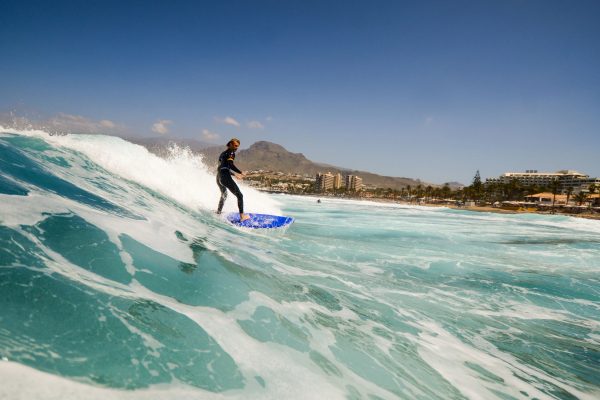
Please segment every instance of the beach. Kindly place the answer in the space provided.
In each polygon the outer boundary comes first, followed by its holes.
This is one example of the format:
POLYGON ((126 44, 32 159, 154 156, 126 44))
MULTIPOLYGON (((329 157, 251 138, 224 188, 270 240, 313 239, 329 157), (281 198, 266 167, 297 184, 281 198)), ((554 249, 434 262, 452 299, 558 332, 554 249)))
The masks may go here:
MULTIPOLYGON (((399 204, 408 206, 415 205, 427 207, 432 207, 436 208, 441 207, 459 210, 463 210, 477 212, 486 212, 502 214, 526 214, 555 215, 561 215, 579 218, 583 218, 593 220, 600 220, 600 212, 596 210, 587 210, 575 213, 566 212, 557 205, 554 214, 550 209, 541 211, 533 207, 519 207, 510 209, 488 205, 459 205, 447 203, 436 203, 422 202, 416 203, 383 198, 363 198, 364 201, 399 204)), ((330 199, 331 197, 315 195, 314 194, 309 197, 325 199, 330 199)), ((359 200, 359 198, 349 198, 349 200, 359 200)))
POLYGON ((503 209, 498 207, 486 206, 465 206, 461 207, 455 206, 449 206, 450 208, 459 209, 463 209, 471 211, 480 212, 488 212, 506 214, 523 214, 532 213, 544 215, 563 215, 572 217, 589 219, 596 220, 600 220, 600 213, 596 212, 589 212, 573 213, 561 212, 558 208, 557 212, 553 213, 549 211, 540 211, 532 209, 532 210, 525 209, 519 210, 513 210, 503 209))

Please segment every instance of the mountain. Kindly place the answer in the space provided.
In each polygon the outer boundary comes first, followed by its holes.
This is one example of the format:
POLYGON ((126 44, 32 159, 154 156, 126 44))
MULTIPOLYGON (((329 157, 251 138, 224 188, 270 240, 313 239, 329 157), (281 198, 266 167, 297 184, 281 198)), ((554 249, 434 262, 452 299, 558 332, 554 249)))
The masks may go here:
MULTIPOLYGON (((428 184, 412 178, 383 176, 364 171, 354 170, 311 161, 301 153, 294 153, 290 152, 280 145, 265 141, 260 141, 251 145, 248 149, 238 150, 235 164, 242 170, 262 170, 277 171, 287 173, 295 173, 303 175, 314 176, 318 173, 330 172, 334 174, 339 173, 343 175, 350 174, 360 176, 363 180, 363 184, 371 186, 399 189, 408 185, 415 186, 419 184, 426 185, 428 184)), ((216 148, 206 148, 199 151, 204 155, 207 162, 217 164, 218 155, 225 149, 224 145, 216 148)))
MULTIPOLYGON (((420 184, 424 186, 430 185, 417 179, 399 177, 383 176, 365 171, 355 170, 314 162, 308 159, 301 153, 292 153, 279 144, 266 141, 258 141, 246 149, 238 150, 235 163, 241 169, 245 171, 261 170, 306 175, 313 177, 318 173, 330 172, 334 174, 339 173, 343 175, 353 174, 362 177, 364 185, 386 188, 399 189, 408 185, 415 187, 420 184)), ((167 154, 166 149, 169 144, 173 142, 181 146, 187 146, 194 152, 203 155, 205 162, 208 166, 214 165, 216 169, 219 154, 227 148, 223 145, 215 146, 207 143, 192 139, 170 138, 158 137, 159 138, 127 139, 145 147, 150 151, 158 155, 163 156, 167 154)), ((439 185, 430 184, 434 187, 439 185)))
POLYGON ((314 175, 318 172, 326 172, 316 164, 309 160, 301 153, 293 153, 288 151, 283 147, 277 144, 265 141, 259 141, 250 146, 249 148, 238 152, 240 162, 236 161, 244 170, 267 170, 284 172, 289 173, 297 173, 303 175, 314 175))

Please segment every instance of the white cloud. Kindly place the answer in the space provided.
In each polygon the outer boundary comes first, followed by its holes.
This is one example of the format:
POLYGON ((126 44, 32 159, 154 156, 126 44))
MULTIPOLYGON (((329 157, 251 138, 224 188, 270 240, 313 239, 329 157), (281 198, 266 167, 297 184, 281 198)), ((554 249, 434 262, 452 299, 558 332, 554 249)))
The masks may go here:
POLYGON ((424 124, 425 126, 429 126, 433 124, 434 120, 435 119, 431 116, 429 116, 425 118, 424 124))
POLYGON ((98 123, 100 123, 100 125, 106 128, 111 129, 115 128, 115 123, 109 120, 102 120, 98 123))
POLYGON ((220 136, 219 134, 212 132, 207 129, 204 129, 202 132, 202 138, 209 141, 213 141, 219 138, 220 136))
POLYGON ((152 131, 158 133, 162 135, 167 134, 169 131, 169 125, 173 123, 172 122, 171 120, 158 120, 158 121, 154 123, 152 127, 152 131))
POLYGON ((266 121, 269 122, 270 122, 274 119, 273 118, 272 116, 268 116, 267 118, 266 116, 266 121))
POLYGON ((264 129, 264 125, 261 122, 257 121, 251 121, 247 123, 247 127, 251 129, 264 129))
POLYGON ((232 125, 238 127, 240 127, 240 123, 238 121, 231 117, 226 117, 224 121, 227 124, 232 125))
POLYGON ((242 125, 235 119, 232 117, 228 116, 224 118, 221 118, 215 117, 215 120, 219 123, 234 126, 238 128, 242 125))
POLYGON ((56 130, 66 133, 70 132, 79 133, 103 133, 109 130, 114 130, 122 128, 115 123, 109 120, 105 120, 95 121, 79 115, 73 115, 64 113, 60 113, 44 122, 42 124, 56 130))

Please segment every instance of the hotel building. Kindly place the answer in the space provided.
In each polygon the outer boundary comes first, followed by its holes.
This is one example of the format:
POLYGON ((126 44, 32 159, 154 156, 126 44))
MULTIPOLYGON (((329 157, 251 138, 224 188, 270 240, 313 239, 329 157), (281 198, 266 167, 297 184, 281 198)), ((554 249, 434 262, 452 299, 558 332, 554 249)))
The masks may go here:
POLYGON ((362 178, 359 177, 354 175, 347 175, 346 178, 346 190, 351 191, 359 191, 363 188, 362 182, 362 178))
POLYGON ((315 187, 317 191, 319 191, 323 192, 328 190, 332 190, 334 188, 334 184, 335 176, 329 172, 325 173, 317 173, 316 176, 315 187))
POLYGON ((334 179, 333 184, 334 189, 340 189, 342 186, 342 177, 340 173, 338 173, 334 175, 334 179))
POLYGON ((342 183, 344 183, 347 191, 358 191, 362 190, 363 186, 362 182, 362 178, 352 175, 345 176, 345 180, 340 173, 335 174, 328 173, 317 173, 315 181, 315 188, 317 191, 324 192, 330 190, 339 189, 343 187, 342 183))
POLYGON ((501 175, 497 178, 487 178, 485 184, 496 183, 501 183, 505 184, 515 180, 525 186, 537 186, 549 188, 554 180, 558 180, 560 192, 565 191, 570 187, 576 192, 588 190, 589 186, 600 185, 600 178, 590 178, 589 176, 573 170, 563 170, 552 173, 548 172, 539 172, 536 170, 528 170, 524 172, 507 172, 501 175))

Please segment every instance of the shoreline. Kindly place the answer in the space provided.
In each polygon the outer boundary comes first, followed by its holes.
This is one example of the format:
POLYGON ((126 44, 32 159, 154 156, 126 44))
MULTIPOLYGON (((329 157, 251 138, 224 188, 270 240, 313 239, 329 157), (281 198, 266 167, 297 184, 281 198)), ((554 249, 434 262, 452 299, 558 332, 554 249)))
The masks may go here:
MULTIPOLYGON (((457 210, 462 210, 478 212, 488 212, 500 214, 529 214, 552 215, 559 215, 592 220, 600 220, 600 213, 589 212, 577 213, 571 213, 561 212, 557 210, 554 214, 548 211, 542 211, 531 209, 512 210, 489 206, 460 206, 449 204, 436 204, 426 203, 420 204, 410 203, 388 199, 378 198, 353 198, 335 197, 334 198, 338 199, 359 200, 408 205, 415 205, 429 207, 444 207, 457 210)), ((332 197, 330 196, 320 196, 313 194, 308 195, 299 195, 302 196, 313 197, 319 199, 323 198, 324 199, 332 197)))
POLYGON ((488 206, 467 206, 445 205, 424 204, 420 204, 421 206, 436 207, 446 207, 451 209, 472 211, 477 212, 487 212, 501 214, 528 214, 551 215, 559 215, 592 220, 600 220, 600 214, 596 213, 572 213, 558 212, 552 213, 548 211, 528 210, 511 210, 488 206))
POLYGON ((457 209, 462 209, 470 211, 481 212, 488 212, 504 214, 529 214, 552 215, 559 215, 572 217, 589 219, 596 220, 600 220, 600 214, 594 213, 571 213, 559 212, 553 213, 545 211, 529 210, 510 210, 498 208, 487 206, 466 206, 460 207, 451 205, 447 205, 448 208, 457 209))

